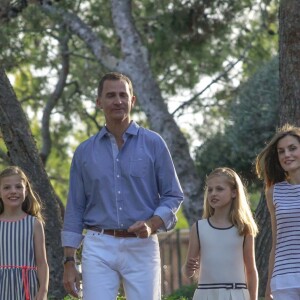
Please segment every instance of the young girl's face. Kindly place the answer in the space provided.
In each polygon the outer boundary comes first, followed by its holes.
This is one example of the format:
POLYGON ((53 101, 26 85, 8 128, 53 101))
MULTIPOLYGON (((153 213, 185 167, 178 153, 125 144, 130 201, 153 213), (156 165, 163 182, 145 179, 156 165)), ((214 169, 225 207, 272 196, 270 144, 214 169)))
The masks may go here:
POLYGON ((300 170, 300 145, 299 141, 296 137, 292 136, 285 136, 285 137, 279 140, 277 145, 277 149, 278 157, 280 164, 285 171, 288 172, 292 172, 298 170, 300 170))
POLYGON ((211 177, 207 182, 207 192, 208 202, 211 207, 215 209, 219 208, 230 207, 232 202, 232 199, 236 197, 236 190, 232 188, 229 182, 228 183, 228 178, 224 175, 218 175, 211 177))
POLYGON ((4 208, 14 208, 21 207, 23 202, 24 201, 27 194, 26 186, 24 180, 23 181, 19 175, 11 175, 13 176, 3 177, 0 182, 0 196, 3 202, 4 208))

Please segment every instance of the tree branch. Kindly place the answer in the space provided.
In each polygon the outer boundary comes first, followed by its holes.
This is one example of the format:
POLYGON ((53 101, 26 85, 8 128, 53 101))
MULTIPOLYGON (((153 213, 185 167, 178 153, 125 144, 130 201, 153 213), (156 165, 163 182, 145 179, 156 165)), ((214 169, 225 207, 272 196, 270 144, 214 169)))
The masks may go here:
POLYGON ((67 78, 69 71, 69 54, 68 45, 69 35, 67 34, 59 40, 61 50, 62 62, 62 66, 60 71, 59 76, 54 92, 50 96, 46 104, 43 112, 41 133, 42 131, 42 147, 40 152, 40 156, 44 165, 45 165, 48 157, 51 151, 52 142, 51 138, 50 129, 50 119, 52 111, 57 104, 59 100, 62 95, 64 88, 66 84, 67 78))
POLYGON ((197 100, 199 96, 200 96, 213 85, 218 82, 221 78, 225 77, 237 64, 245 58, 246 54, 251 47, 251 45, 249 45, 244 51, 240 57, 233 63, 229 63, 224 69, 224 72, 219 75, 214 79, 204 88, 199 92, 197 93, 191 98, 183 103, 174 110, 174 111, 170 114, 174 116, 179 110, 183 110, 197 100))
POLYGON ((115 27, 116 32, 121 41, 121 49, 124 57, 124 61, 131 62, 135 62, 137 54, 142 60, 144 65, 147 69, 150 68, 149 64, 148 55, 148 51, 146 47, 142 44, 141 39, 137 30, 134 24, 134 20, 131 13, 131 0, 124 0, 120 1, 116 0, 111 0, 112 8, 112 14, 113 20, 115 27), (135 54, 132 53, 132 49, 135 49, 135 54))
POLYGON ((100 37, 95 34, 92 29, 77 16, 65 10, 46 4, 42 4, 42 10, 51 16, 60 16, 65 25, 69 28, 71 32, 78 36, 87 46, 91 51, 99 62, 108 69, 115 69, 119 63, 118 59, 112 55, 109 49, 105 46, 100 37))

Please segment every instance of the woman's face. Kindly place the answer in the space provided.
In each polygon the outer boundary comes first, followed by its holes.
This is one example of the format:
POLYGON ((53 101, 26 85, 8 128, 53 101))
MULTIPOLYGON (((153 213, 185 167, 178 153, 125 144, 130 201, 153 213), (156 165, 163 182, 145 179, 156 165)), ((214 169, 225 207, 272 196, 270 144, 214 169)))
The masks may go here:
POLYGON ((296 137, 289 135, 284 137, 278 141, 277 148, 278 158, 281 166, 285 171, 289 173, 294 172, 300 170, 300 145, 299 141, 296 137))

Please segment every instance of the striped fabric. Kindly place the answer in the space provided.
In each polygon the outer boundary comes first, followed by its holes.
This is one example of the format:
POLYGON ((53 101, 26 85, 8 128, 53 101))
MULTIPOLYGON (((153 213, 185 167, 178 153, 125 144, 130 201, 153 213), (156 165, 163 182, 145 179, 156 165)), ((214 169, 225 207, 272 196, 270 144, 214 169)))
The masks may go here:
POLYGON ((35 263, 33 233, 35 218, 32 216, 28 215, 17 221, 0 221, 0 299, 11 300, 33 300, 38 288, 37 273, 35 263))
POLYGON ((292 185, 285 181, 274 185, 273 199, 275 207, 276 220, 277 224, 277 243, 275 251, 275 261, 273 273, 273 277, 290 274, 300 274, 300 185, 292 185))

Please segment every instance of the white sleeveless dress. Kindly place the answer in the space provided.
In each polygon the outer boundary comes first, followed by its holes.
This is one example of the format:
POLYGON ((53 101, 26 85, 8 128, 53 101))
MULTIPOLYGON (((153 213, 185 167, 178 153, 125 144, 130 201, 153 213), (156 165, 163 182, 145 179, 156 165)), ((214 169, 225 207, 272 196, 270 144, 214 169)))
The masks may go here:
POLYGON ((197 229, 201 247, 200 264, 198 287, 195 291, 193 300, 250 300, 249 292, 246 286, 246 282, 244 266, 243 251, 244 236, 240 236, 236 227, 232 226, 228 228, 217 228, 212 226, 208 219, 198 220, 197 229))

